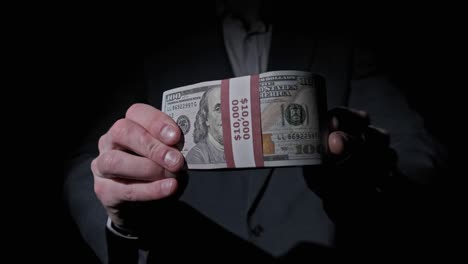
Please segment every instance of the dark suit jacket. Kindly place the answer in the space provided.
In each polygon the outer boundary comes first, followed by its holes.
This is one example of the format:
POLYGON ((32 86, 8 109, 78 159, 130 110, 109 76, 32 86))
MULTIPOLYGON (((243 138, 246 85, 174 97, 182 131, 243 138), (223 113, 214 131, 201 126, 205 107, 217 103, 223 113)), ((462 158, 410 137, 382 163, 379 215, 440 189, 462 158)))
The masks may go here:
MULTIPOLYGON (((407 188, 398 188, 391 184, 388 190, 369 186, 362 190, 353 186, 341 186, 339 194, 330 194, 323 185, 322 176, 327 174, 319 168, 292 167, 259 169, 202 171, 189 171, 180 199, 164 201, 154 205, 153 211, 144 216, 155 228, 149 228, 142 244, 149 252, 149 259, 159 260, 192 259, 217 259, 220 253, 226 260, 270 260, 274 258, 289 260, 304 256, 314 259, 345 254, 365 255, 370 251, 385 252, 389 249, 404 249, 411 233, 404 233, 406 223, 408 211, 399 206, 409 193, 407 188)), ((415 182, 422 182, 429 176, 437 160, 437 154, 419 116, 409 108, 403 96, 378 70, 366 54, 361 52, 348 32, 324 33, 307 24, 292 29, 290 24, 276 23, 274 29, 268 70, 303 70, 317 72, 326 78, 328 108, 347 106, 368 111, 374 124, 388 129, 392 136, 392 147, 399 153, 401 170, 415 182)), ((145 70, 144 96, 148 103, 160 109, 163 91, 188 84, 233 77, 218 22, 214 20, 208 26, 195 23, 184 26, 184 32, 171 33, 161 39, 173 38, 166 47, 161 48, 147 59, 145 70)), ((65 194, 72 213, 85 239, 102 260, 112 257, 123 260, 130 250, 115 249, 119 243, 131 247, 108 234, 108 241, 105 237, 106 214, 94 194, 90 163, 96 153, 82 153, 66 176, 65 194)))

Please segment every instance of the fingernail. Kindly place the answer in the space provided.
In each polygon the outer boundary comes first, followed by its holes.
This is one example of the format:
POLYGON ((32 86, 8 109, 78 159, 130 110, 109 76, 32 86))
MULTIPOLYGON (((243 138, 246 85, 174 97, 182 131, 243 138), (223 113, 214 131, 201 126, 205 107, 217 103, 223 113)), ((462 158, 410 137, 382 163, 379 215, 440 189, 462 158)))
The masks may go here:
POLYGON ((175 150, 169 150, 166 154, 164 158, 164 163, 165 161, 166 165, 171 167, 177 164, 180 156, 175 150))
POLYGON ((357 112, 361 117, 366 118, 368 117, 368 113, 367 112, 362 110, 358 110, 357 112))
POLYGON ((166 127, 165 125, 161 131, 160 135, 163 140, 167 142, 169 142, 173 140, 176 135, 176 129, 169 125, 166 125, 166 127))
POLYGON ((338 129, 339 125, 339 121, 337 117, 332 117, 331 121, 331 125, 333 129, 338 129))
POLYGON ((172 190, 173 182, 173 180, 165 180, 162 184, 161 189, 162 187, 162 192, 166 195, 170 194, 172 190))

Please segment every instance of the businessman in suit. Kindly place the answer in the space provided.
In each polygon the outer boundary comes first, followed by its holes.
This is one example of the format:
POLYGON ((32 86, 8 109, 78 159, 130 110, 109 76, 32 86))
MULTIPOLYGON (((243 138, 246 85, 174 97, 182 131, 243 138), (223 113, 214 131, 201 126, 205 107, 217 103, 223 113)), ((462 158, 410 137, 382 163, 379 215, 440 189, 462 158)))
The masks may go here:
POLYGON ((264 20, 260 14, 261 5, 250 4, 243 14, 233 1, 226 1, 227 8, 206 25, 187 24, 183 36, 148 59, 145 70, 145 102, 131 105, 123 118, 110 125, 96 144, 99 153, 82 153, 67 173, 65 191, 70 210, 85 239, 102 261, 122 262, 145 258, 149 261, 187 259, 219 259, 217 253, 228 259, 270 261, 277 259, 286 261, 305 256, 314 259, 342 256, 364 256, 370 251, 387 254, 389 246, 398 252, 409 248, 399 236, 404 229, 400 205, 415 184, 429 182, 440 160, 436 146, 424 128, 421 118, 409 108, 403 96, 358 50, 347 32, 330 34, 314 30, 313 26, 295 21, 264 20), (328 162, 324 166, 211 171, 183 171, 184 158, 175 146, 182 136, 174 121, 160 111, 162 93, 167 89, 208 80, 216 80, 272 70, 305 70, 323 75, 327 82, 327 103, 329 110, 328 162))

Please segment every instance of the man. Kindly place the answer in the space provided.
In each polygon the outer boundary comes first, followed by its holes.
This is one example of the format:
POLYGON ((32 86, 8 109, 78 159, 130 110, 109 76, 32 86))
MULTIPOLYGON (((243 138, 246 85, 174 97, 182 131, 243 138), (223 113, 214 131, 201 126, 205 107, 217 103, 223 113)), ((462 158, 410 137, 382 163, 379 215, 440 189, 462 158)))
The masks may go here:
POLYGON ((206 91, 203 95, 200 101, 200 107, 197 113, 195 124, 194 123, 195 128, 193 133, 195 145, 188 153, 186 159, 188 163, 197 164, 204 164, 225 163, 222 126, 220 96, 220 87, 213 87, 206 91))
MULTIPOLYGON (((148 252, 148 261, 207 260, 252 261, 289 260, 301 255, 311 261, 340 255, 364 257, 368 252, 397 255, 405 250, 430 244, 420 244, 429 234, 420 238, 412 232, 415 208, 407 182, 417 182, 428 178, 439 160, 436 149, 417 114, 410 109, 401 95, 384 77, 361 67, 360 57, 346 37, 339 34, 321 34, 312 30, 317 24, 310 23, 308 16, 298 14, 301 10, 292 4, 291 16, 278 15, 273 28, 255 12, 249 12, 246 18, 234 13, 218 18, 207 25, 224 25, 218 28, 204 25, 199 28, 193 23, 184 24, 186 35, 176 31, 176 41, 151 60, 147 68, 147 104, 133 104, 126 112, 125 117, 113 123, 96 144, 100 153, 84 153, 68 172, 65 191, 73 215, 85 239, 103 262, 138 259, 138 250, 148 252), (171 118, 158 110, 163 90, 208 80, 219 80, 241 75, 282 69, 313 71, 324 75, 327 81, 330 132, 328 139, 330 161, 325 166, 231 170, 183 171, 184 158, 175 146, 181 138, 180 130, 171 118), (344 106, 369 111, 375 124, 386 128, 392 135, 391 142, 386 131, 371 125, 367 112, 337 107, 344 106), (397 173, 390 145, 399 155, 399 167, 407 176, 397 173), (264 58, 265 50, 270 50, 268 60, 264 58), (306 18, 305 24, 294 19, 306 18), (244 46, 231 43, 243 43, 244 39, 248 45, 244 46), (258 22, 265 25, 251 27, 258 22)), ((221 142, 216 134, 216 118, 206 122, 212 129, 213 142, 221 142)), ((197 14, 193 21, 203 16, 197 14)))

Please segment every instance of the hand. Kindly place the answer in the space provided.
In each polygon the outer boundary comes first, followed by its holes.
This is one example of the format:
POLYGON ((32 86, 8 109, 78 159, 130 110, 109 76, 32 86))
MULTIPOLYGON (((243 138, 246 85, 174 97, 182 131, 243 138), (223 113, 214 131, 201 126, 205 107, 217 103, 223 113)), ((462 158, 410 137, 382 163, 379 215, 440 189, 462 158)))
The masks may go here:
POLYGON ((380 188, 388 177, 394 170, 396 162, 396 156, 394 151, 389 148, 390 139, 387 130, 370 125, 370 120, 369 116, 366 112, 345 108, 336 108, 328 111, 328 149, 324 166, 309 166, 305 167, 304 176, 309 187, 321 196, 339 200, 343 198, 350 200, 349 198, 359 196, 365 193, 374 192, 380 188))
POLYGON ((335 108, 329 112, 329 131, 328 142, 329 156, 331 165, 342 167, 355 170, 348 173, 355 172, 362 175, 366 172, 388 171, 393 168, 396 157, 393 152, 389 147, 390 138, 388 132, 384 129, 370 125, 370 120, 369 116, 365 111, 361 111, 345 108, 335 108))
POLYGON ((128 109, 125 118, 116 121, 108 132, 99 139, 99 156, 93 160, 91 167, 94 177, 94 187, 96 195, 103 205, 113 223, 123 229, 132 230, 136 224, 131 217, 137 217, 130 213, 126 213, 125 210, 135 204, 163 199, 174 194, 179 186, 175 177, 176 173, 181 170, 184 164, 183 155, 173 146, 179 142, 181 135, 179 128, 171 118, 157 109, 145 104, 135 104, 128 109))
POLYGON ((403 205, 409 202, 402 193, 407 192, 405 179, 396 170, 396 154, 389 146, 390 138, 386 130, 370 125, 370 119, 367 112, 344 108, 336 108, 328 112, 328 158, 324 166, 316 166, 305 170, 305 179, 309 187, 322 198, 324 208, 329 218, 336 224, 342 248, 347 248, 356 253, 363 248, 379 250, 395 243, 389 243, 392 237, 399 239, 403 236, 395 236, 397 230, 400 223, 407 222, 407 218, 401 218, 403 205))

